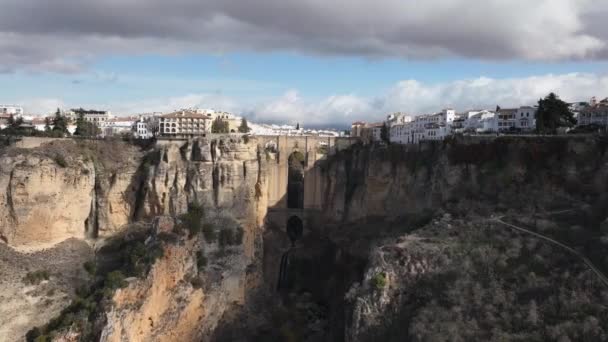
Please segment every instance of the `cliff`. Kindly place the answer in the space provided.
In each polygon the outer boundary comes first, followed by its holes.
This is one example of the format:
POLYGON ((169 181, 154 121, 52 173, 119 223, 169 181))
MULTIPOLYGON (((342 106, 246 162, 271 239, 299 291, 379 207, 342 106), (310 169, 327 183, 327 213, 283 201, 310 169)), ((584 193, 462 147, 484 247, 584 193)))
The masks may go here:
POLYGON ((255 143, 247 144, 228 139, 166 143, 146 152, 133 145, 117 141, 93 141, 59 140, 29 149, 11 147, 0 152, 0 205, 0 239, 12 246, 45 246, 73 237, 82 239, 87 238, 108 237, 121 230, 129 223, 144 219, 151 219, 158 215, 176 215, 185 212, 189 203, 198 203, 206 207, 226 209, 253 223, 260 224, 265 214, 266 207, 249 205, 255 201, 264 201, 265 193, 259 191, 256 199, 256 185, 263 188, 265 179, 255 143))
MULTIPOLYGON (((95 320, 95 332, 106 319, 109 323, 103 330, 103 340, 138 340, 145 339, 170 340, 181 336, 185 340, 211 333, 226 308, 245 303, 247 291, 259 285, 261 277, 244 269, 255 267, 267 200, 266 160, 259 157, 257 143, 225 138, 160 143, 147 149, 118 141, 93 141, 59 140, 28 148, 11 147, 0 151, 0 187, 7 190, 0 192, 0 235, 7 246, 26 251, 48 248, 68 238, 89 239, 96 251, 97 259, 104 254, 114 255, 107 266, 97 260, 104 273, 130 261, 118 250, 103 252, 106 242, 132 232, 133 228, 164 215, 179 219, 195 207, 200 209, 206 225, 214 225, 216 238, 202 236, 200 230, 192 236, 181 238, 180 244, 166 244, 164 257, 159 259, 147 274, 133 273, 139 279, 117 293, 112 305, 95 320), (226 246, 225 227, 238 227, 240 244, 236 247, 226 246), (198 269, 196 260, 200 252, 210 265, 204 270, 198 269), (150 319, 154 322, 156 330, 149 325, 150 319), (203 289, 198 282, 208 284, 203 289)), ((82 294, 73 294, 74 284, 65 294, 77 300, 67 308, 69 301, 63 300, 54 305, 52 312, 80 310, 75 304, 83 300, 82 294)), ((15 321, 15 328, 9 322, 3 328, 17 333, 31 327, 15 321)), ((72 282, 67 274, 53 274, 51 282, 72 282)), ((55 322, 42 328, 60 340, 55 322)), ((79 265, 91 260, 87 258, 72 260, 81 274, 85 271, 79 265)), ((84 330, 72 327, 64 336, 80 336, 84 330)), ((20 292, 25 285, 17 282, 11 284, 10 290, 20 292)), ((50 314, 45 311, 44 315, 28 320, 39 323, 50 314)), ((99 273, 90 280, 96 283, 104 280, 99 273)), ((86 302, 106 302, 92 295, 86 302)), ((37 304, 33 301, 30 309, 34 312, 37 304)))
POLYGON ((12 246, 45 246, 73 237, 81 239, 88 237, 107 236, 119 230, 130 221, 134 196, 133 179, 143 154, 135 147, 119 142, 98 142, 67 140, 60 140, 31 149, 9 148, 2 150, 0 156, 0 226, 0 239, 12 246))
POLYGON ((382 148, 356 147, 340 152, 324 166, 324 217, 327 222, 354 222, 374 216, 392 220, 428 210, 447 210, 455 214, 464 215, 470 212, 485 213, 494 210, 536 211, 569 206, 573 203, 590 205, 594 214, 601 215, 607 204, 606 188, 608 184, 608 159, 606 139, 558 137, 518 138, 506 137, 495 139, 458 138, 441 142, 431 142, 419 145, 395 145, 382 148))

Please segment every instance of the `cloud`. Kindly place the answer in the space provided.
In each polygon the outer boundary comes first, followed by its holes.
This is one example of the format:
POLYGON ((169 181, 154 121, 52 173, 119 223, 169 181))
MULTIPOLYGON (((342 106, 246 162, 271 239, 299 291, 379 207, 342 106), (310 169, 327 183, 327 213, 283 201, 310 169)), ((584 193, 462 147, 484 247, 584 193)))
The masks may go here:
POLYGON ((500 60, 505 59, 551 60, 607 58, 608 31, 604 19, 608 11, 608 6, 599 0, 476 0, 431 0, 423 1, 380 0, 372 2, 365 0, 301 0, 297 1, 269 0, 250 1, 200 0, 110 0, 88 1, 56 0, 3 0, 0 16, 0 70, 7 72, 19 69, 73 73, 80 72, 98 56, 117 54, 132 54, 221 53, 233 51, 292 51, 303 54, 353 56, 372 58, 432 58, 457 56, 467 58, 500 60))
POLYGON ((47 115, 55 112, 59 108, 64 108, 65 104, 63 100, 54 98, 32 98, 34 99, 29 99, 22 102, 24 109, 27 114, 38 114, 47 115))
MULTIPOLYGON (((519 78, 496 79, 484 77, 437 83, 426 83, 415 80, 404 80, 394 84, 387 92, 371 97, 364 97, 353 94, 339 94, 320 99, 308 99, 296 90, 290 90, 279 96, 255 103, 245 103, 233 98, 217 93, 194 93, 176 97, 144 99, 122 103, 90 104, 84 107, 108 109, 119 115, 133 114, 147 112, 166 112, 183 108, 198 107, 227 111, 244 116, 255 122, 268 123, 299 123, 310 126, 345 126, 354 121, 363 120, 370 122, 382 120, 387 114, 395 112, 404 112, 414 115, 437 112, 446 107, 452 107, 462 112, 471 109, 493 109, 498 105, 504 108, 525 105, 535 105, 538 99, 553 91, 567 102, 586 101, 593 95, 600 97, 608 95, 608 76, 584 73, 571 73, 556 75, 551 74, 519 78)), ((24 102, 27 113, 46 113, 63 106, 63 101, 56 99, 38 99, 24 102)), ((74 106, 79 104, 68 104, 74 106)))
POLYGON ((317 101, 307 101, 295 90, 289 91, 279 98, 254 108, 247 114, 254 120, 266 122, 298 122, 310 125, 348 125, 355 120, 377 121, 382 120, 387 114, 395 112, 404 112, 414 115, 437 112, 444 108, 452 107, 460 111, 482 108, 493 109, 498 105, 504 108, 535 104, 541 98, 554 91, 563 99, 570 102, 589 100, 590 96, 608 95, 608 76, 582 73, 570 73, 558 75, 552 74, 519 78, 498 79, 483 77, 438 83, 425 83, 415 80, 404 80, 397 83, 384 94, 373 97, 360 97, 353 94, 345 95, 336 95, 317 101))

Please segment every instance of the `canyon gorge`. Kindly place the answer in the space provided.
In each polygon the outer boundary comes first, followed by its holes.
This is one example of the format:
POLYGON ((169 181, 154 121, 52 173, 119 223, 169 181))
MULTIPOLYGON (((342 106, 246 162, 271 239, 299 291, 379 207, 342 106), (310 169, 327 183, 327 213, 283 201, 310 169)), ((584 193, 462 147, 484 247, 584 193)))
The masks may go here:
POLYGON ((144 145, 116 140, 48 139, 29 146, 15 144, 0 149, 0 341, 513 341, 608 341, 608 284, 600 277, 608 272, 608 140, 598 137, 456 137, 441 141, 402 146, 369 146, 350 139, 267 137, 229 135, 187 140, 166 140, 144 145))

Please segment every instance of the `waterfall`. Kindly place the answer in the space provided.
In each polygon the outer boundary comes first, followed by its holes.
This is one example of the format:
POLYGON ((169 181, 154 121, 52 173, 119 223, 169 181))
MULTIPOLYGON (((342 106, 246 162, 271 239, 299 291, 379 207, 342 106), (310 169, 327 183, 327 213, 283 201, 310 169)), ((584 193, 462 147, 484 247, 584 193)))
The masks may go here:
POLYGON ((277 285, 277 291, 280 291, 287 288, 288 284, 288 271, 290 260, 289 256, 290 250, 289 250, 284 253, 283 254, 281 260, 279 273, 277 285))

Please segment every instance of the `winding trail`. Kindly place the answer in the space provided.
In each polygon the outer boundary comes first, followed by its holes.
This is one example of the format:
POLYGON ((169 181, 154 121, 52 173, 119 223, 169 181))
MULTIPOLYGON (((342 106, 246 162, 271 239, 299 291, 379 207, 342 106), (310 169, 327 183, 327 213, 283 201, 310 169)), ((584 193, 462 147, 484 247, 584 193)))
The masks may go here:
POLYGON ((579 252, 572 248, 562 243, 544 235, 538 233, 522 227, 516 226, 507 222, 503 221, 503 216, 499 217, 490 219, 490 221, 498 223, 509 227, 513 229, 524 233, 529 234, 555 245, 561 248, 566 250, 577 258, 581 261, 592 271, 593 271, 604 284, 608 288, 608 277, 595 266, 589 259, 579 252))

